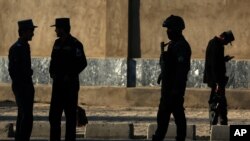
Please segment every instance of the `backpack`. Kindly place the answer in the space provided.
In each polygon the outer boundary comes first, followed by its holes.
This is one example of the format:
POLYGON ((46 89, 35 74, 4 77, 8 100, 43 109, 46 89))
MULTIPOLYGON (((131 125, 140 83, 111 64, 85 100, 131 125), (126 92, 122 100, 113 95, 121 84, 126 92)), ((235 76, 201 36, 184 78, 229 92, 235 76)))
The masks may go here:
POLYGON ((85 110, 79 106, 77 106, 77 125, 78 127, 83 126, 85 126, 88 122, 88 121, 85 110))

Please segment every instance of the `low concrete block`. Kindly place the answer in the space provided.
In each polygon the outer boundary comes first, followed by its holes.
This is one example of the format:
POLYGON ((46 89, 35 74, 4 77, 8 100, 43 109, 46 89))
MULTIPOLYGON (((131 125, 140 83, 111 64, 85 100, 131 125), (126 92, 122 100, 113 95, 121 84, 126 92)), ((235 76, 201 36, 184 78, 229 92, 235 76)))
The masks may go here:
MULTIPOLYGON (((79 103, 82 104, 98 106, 123 106, 127 107, 132 106, 151 106, 156 107, 159 105, 160 93, 160 87, 137 87, 133 88, 121 87, 94 86, 93 86, 81 86, 79 93, 79 103)), ((192 88, 187 88, 185 93, 185 101, 184 106, 188 108, 207 108, 208 106, 207 101, 210 95, 210 89, 192 88)), ((230 104, 228 108, 249 109, 250 107, 249 101, 250 97, 250 89, 245 90, 239 89, 227 89, 226 91, 227 95, 227 99, 230 104)), ((51 99, 51 95, 52 87, 51 85, 41 85, 35 84, 35 101, 43 103, 50 103, 51 99)), ((11 88, 11 83, 0 83, 0 101, 0 105, 5 103, 1 103, 1 102, 8 101, 15 101, 15 98, 11 88)))
MULTIPOLYGON (((172 124, 169 124, 167 133, 165 137, 165 138, 170 139, 174 139, 176 136, 176 125, 172 124)), ((187 125, 187 134, 186 138, 191 139, 191 140, 195 139, 196 135, 196 126, 194 125, 187 125)), ((157 128, 157 124, 150 124, 148 128, 147 135, 147 139, 151 139, 153 134, 154 134, 157 128)))
POLYGON ((129 139, 133 137, 134 129, 134 128, 133 124, 125 123, 116 124, 112 123, 98 123, 94 124, 89 124, 86 126, 85 137, 86 138, 106 139, 129 139))
POLYGON ((230 139, 230 127, 227 125, 215 125, 211 127, 211 130, 210 141, 229 141, 230 139))
MULTIPOLYGON (((50 126, 49 122, 34 122, 33 125, 32 133, 31 137, 44 138, 49 138, 50 134, 50 126)), ((61 137, 63 137, 64 139, 65 133, 65 123, 62 122, 61 127, 61 137)))
MULTIPOLYGON (((31 137, 40 138, 49 138, 50 134, 50 126, 49 122, 33 122, 33 127, 31 137)), ((64 138, 65 134, 65 125, 64 121, 61 125, 61 137, 64 138)), ((14 129, 15 131, 15 126, 14 129)), ((11 130, 10 128, 9 131, 11 130)), ((10 136, 13 137, 15 136, 10 136)))
POLYGON ((13 127, 13 123, 4 122, 0 121, 0 140, 1 141, 1 139, 7 138, 10 137, 14 137, 13 127))

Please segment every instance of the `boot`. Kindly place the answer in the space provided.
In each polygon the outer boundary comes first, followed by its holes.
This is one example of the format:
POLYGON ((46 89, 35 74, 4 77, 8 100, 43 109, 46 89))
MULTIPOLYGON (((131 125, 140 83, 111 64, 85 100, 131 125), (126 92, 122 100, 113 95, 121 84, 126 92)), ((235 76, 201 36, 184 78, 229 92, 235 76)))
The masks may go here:
POLYGON ((164 141, 162 139, 158 139, 160 138, 155 135, 152 136, 152 141, 164 141))

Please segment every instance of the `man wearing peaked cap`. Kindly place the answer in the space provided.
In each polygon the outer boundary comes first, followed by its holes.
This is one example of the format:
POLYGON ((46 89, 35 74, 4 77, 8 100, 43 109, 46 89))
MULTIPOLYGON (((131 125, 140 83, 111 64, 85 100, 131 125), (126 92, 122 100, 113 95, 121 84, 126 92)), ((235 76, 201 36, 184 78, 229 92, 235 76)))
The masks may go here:
POLYGON ((26 20, 18 21, 18 25, 19 29, 33 29, 38 27, 34 25, 33 26, 33 21, 30 19, 26 20))
POLYGON ((52 94, 50 109, 49 115, 50 127, 50 141, 60 141, 61 135, 61 122, 62 112, 64 111, 66 119, 66 126, 65 141, 76 141, 76 121, 78 97, 79 85, 79 74, 87 67, 87 62, 82 43, 70 34, 70 18, 58 18, 52 26, 56 28, 55 31, 57 35, 58 39, 55 40, 52 51, 49 71, 52 79, 53 79, 52 94))
POLYGON ((54 25, 51 25, 51 27, 70 27, 70 19, 68 18, 57 18, 54 25))
POLYGON ((211 88, 211 92, 209 101, 209 113, 210 125, 216 125, 218 122, 218 117, 220 117, 220 124, 222 125, 226 125, 228 124, 227 111, 227 102, 225 94, 225 87, 227 83, 229 78, 226 75, 226 62, 230 61, 230 60, 235 57, 228 55, 224 56, 224 45, 226 45, 231 42, 235 40, 233 33, 229 30, 224 32, 219 35, 221 36, 215 36, 214 38, 209 41, 206 51, 204 76, 203 81, 211 88))
POLYGON ((33 71, 31 67, 30 45, 29 45, 28 41, 31 41, 34 34, 34 29, 38 26, 34 26, 32 21, 33 20, 30 19, 26 20, 18 21, 18 27, 19 39, 10 47, 9 52, 8 59, 9 57, 9 64, 8 68, 9 74, 12 80, 12 88, 15 98, 18 109, 16 125, 15 141, 29 141, 30 139, 32 129, 33 121, 33 113, 34 91, 35 93, 32 79, 33 71))
POLYGON ((161 44, 162 52, 161 51, 160 61, 161 73, 159 77, 159 83, 161 80, 161 95, 160 102, 157 115, 157 128, 152 138, 152 141, 163 141, 167 132, 171 114, 173 114, 175 121, 177 129, 176 134, 176 141, 185 141, 186 135, 186 119, 184 109, 184 100, 186 84, 188 73, 190 69, 191 49, 189 44, 182 33, 185 27, 184 20, 179 16, 171 15, 164 21, 162 26, 167 29, 167 36, 170 41, 166 45, 163 41, 161 44), (164 47, 167 48, 165 52, 164 47))

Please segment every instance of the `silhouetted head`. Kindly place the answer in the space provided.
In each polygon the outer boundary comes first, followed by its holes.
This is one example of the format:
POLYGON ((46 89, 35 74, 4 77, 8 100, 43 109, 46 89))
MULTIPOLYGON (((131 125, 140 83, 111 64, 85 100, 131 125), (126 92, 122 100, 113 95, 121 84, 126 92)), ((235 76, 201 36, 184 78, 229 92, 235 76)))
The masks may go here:
POLYGON ((167 34, 169 39, 172 40, 176 40, 182 36, 182 30, 186 29, 185 28, 185 24, 183 19, 179 16, 172 15, 170 16, 164 21, 162 26, 167 28, 167 34))
POLYGON ((185 24, 183 19, 179 16, 172 15, 170 16, 164 21, 162 26, 173 30, 184 30, 185 28, 185 24))
POLYGON ((30 19, 26 19, 28 20, 24 20, 18 21, 18 31, 19 37, 26 41, 31 41, 33 36, 34 36, 34 29, 38 27, 34 25, 32 20, 30 19))
POLYGON ((225 45, 229 44, 228 43, 232 44, 230 43, 235 40, 234 36, 231 30, 227 31, 226 31, 222 33, 221 33, 220 37, 222 38, 224 46, 225 45))
POLYGON ((70 32, 70 27, 71 29, 70 24, 70 19, 68 18, 57 18, 55 21, 55 25, 50 26, 53 27, 55 26, 56 28, 55 32, 56 32, 58 37, 61 37, 65 35, 63 34, 69 34, 70 32))

